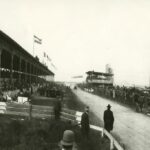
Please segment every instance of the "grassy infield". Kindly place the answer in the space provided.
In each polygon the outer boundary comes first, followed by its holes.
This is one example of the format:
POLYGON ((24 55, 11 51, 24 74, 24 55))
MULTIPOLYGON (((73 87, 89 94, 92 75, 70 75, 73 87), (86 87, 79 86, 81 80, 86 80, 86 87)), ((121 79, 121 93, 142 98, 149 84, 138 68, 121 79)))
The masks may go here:
MULTIPOLYGON (((91 130, 90 133, 89 139, 87 139, 83 138, 80 132, 80 128, 76 126, 71 125, 69 122, 50 120, 32 119, 32 121, 29 121, 25 118, 21 120, 20 119, 19 117, 15 116, 7 116, 1 115, 0 118, 0 150, 53 150, 57 147, 57 143, 61 140, 63 133, 64 130, 69 129, 73 130, 75 132, 75 136, 77 144, 78 144, 79 150, 109 150, 109 143, 108 139, 102 139, 99 133, 95 131, 91 130)), ((72 94, 68 89, 67 93, 68 93, 65 98, 64 101, 65 106, 71 109, 76 110, 83 111, 84 109, 84 105, 79 101, 77 99, 74 94, 72 94)), ((91 113, 91 117, 95 120, 96 120, 95 116, 91 113)), ((95 124, 94 121, 93 124, 95 124)))

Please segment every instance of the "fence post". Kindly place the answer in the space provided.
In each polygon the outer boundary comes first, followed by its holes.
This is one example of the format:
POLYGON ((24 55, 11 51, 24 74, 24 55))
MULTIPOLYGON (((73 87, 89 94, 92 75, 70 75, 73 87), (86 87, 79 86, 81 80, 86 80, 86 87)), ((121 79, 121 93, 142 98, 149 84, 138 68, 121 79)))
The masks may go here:
POLYGON ((29 109, 29 120, 33 119, 32 118, 32 104, 30 102, 29 109))
POLYGON ((113 138, 112 140, 111 138, 110 143, 110 150, 113 150, 114 148, 113 138))
POLYGON ((104 129, 102 129, 101 134, 102 139, 104 136, 104 129))

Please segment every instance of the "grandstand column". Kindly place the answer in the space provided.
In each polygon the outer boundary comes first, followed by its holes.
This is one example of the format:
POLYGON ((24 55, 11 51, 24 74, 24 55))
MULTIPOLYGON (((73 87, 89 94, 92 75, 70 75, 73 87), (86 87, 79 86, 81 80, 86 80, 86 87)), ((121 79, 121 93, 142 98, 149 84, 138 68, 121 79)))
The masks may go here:
POLYGON ((34 73, 34 68, 32 64, 31 67, 31 75, 32 73, 31 78, 31 83, 33 83, 34 73))
POLYGON ((12 80, 13 82, 13 64, 14 54, 12 52, 11 56, 11 60, 10 73, 10 83, 13 84, 12 80))
POLYGON ((30 71, 29 76, 29 82, 31 86, 31 64, 28 66, 30 66, 30 70, 29 73, 30 71))
POLYGON ((27 61, 25 61, 25 81, 27 81, 27 61))
POLYGON ((37 69, 37 82, 39 83, 40 82, 39 73, 39 69, 37 69))
POLYGON ((0 80, 1 78, 1 61, 2 49, 0 49, 0 80))
POLYGON ((35 67, 33 65, 33 76, 34 74, 33 79, 33 83, 35 83, 35 67))
POLYGON ((35 66, 35 83, 37 83, 37 68, 35 66))
POLYGON ((19 58, 19 70, 18 68, 19 74, 19 84, 21 81, 21 72, 20 74, 21 70, 21 58, 19 58))
POLYGON ((35 81, 37 84, 37 68, 35 66, 35 81))

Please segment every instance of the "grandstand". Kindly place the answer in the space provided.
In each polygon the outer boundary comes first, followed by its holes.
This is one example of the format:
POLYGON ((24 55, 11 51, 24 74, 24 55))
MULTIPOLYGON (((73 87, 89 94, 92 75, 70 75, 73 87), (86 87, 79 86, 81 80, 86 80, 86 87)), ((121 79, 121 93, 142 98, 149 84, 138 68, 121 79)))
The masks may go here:
POLYGON ((113 84, 113 76, 115 76, 111 73, 105 73, 92 71, 88 71, 87 73, 86 71, 87 75, 86 82, 91 85, 97 85, 100 86, 98 85, 105 86, 112 86, 113 84))
POLYGON ((25 83, 25 82, 30 84, 35 83, 39 83, 46 79, 45 78, 45 76, 51 76, 51 79, 55 78, 54 77, 54 73, 41 63, 39 61, 36 57, 34 57, 30 54, 15 41, 10 37, 7 35, 2 31, 0 31, 0 84, 2 88, 6 83, 10 83, 10 85, 14 85, 17 82, 21 83, 25 83))

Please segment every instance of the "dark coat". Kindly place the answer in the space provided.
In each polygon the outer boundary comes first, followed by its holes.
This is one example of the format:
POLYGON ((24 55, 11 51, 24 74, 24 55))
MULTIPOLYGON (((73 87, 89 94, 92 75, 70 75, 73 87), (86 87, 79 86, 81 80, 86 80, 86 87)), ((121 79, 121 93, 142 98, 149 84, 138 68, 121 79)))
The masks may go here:
POLYGON ((61 104, 60 100, 57 100, 55 103, 54 109, 55 119, 60 119, 61 111, 61 104))
POLYGON ((81 127, 83 130, 88 132, 89 130, 89 115, 85 112, 84 112, 81 117, 81 127))
POLYGON ((113 131, 113 127, 114 119, 113 112, 110 110, 105 110, 104 113, 104 118, 103 116, 104 122, 104 126, 105 128, 109 133, 112 129, 113 131))

